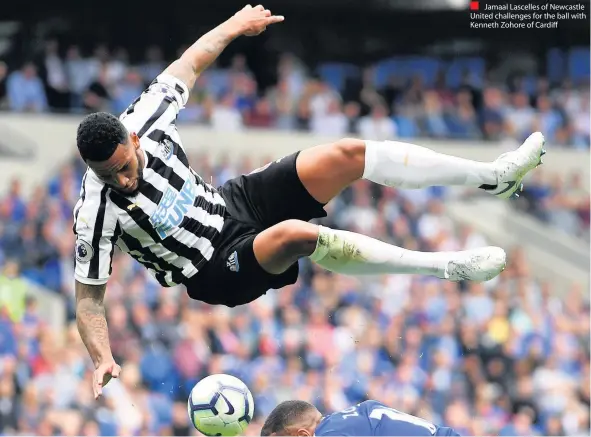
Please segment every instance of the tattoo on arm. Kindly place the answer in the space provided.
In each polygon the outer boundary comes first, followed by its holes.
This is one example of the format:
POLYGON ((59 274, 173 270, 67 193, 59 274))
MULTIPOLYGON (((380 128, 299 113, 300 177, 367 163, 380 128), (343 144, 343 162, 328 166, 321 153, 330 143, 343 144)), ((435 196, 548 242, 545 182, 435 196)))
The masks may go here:
POLYGON ((217 56, 222 52, 232 39, 229 35, 219 28, 217 28, 206 34, 198 40, 197 39, 196 45, 208 53, 217 56))
POLYGON ((190 47, 184 52, 180 58, 172 63, 164 72, 174 76, 183 81, 191 91, 198 76, 210 65, 214 62, 221 53, 238 35, 232 31, 231 23, 225 22, 201 37, 190 47))
POLYGON ((111 353, 107 325, 103 303, 104 296, 106 289, 106 284, 100 285, 87 285, 76 281, 75 285, 76 299, 76 317, 78 330, 83 341, 96 367, 105 359, 110 357, 111 353))

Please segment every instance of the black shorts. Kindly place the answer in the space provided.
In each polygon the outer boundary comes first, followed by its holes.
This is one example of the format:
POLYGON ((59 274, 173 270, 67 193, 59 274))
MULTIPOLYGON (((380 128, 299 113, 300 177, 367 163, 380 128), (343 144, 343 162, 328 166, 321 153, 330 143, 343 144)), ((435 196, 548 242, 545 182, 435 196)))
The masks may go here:
POLYGON ((297 219, 306 221, 327 216, 324 205, 315 200, 308 192, 300 180, 296 168, 296 161, 299 151, 252 172, 228 181, 218 190, 226 203, 227 213, 220 237, 213 245, 216 249, 212 258, 196 275, 185 282, 190 297, 210 304, 219 304, 232 307, 249 303, 263 295, 270 289, 278 289, 296 282, 299 271, 297 262, 286 271, 278 275, 271 274, 263 270, 254 256, 253 243, 255 236, 263 230, 288 219, 297 219))

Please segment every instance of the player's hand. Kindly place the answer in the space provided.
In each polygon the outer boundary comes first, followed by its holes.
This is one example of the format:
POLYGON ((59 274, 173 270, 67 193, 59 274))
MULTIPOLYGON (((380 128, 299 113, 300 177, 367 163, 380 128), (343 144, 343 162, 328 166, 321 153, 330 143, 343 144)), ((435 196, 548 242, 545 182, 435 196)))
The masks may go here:
POLYGON ((271 11, 266 9, 261 5, 253 7, 251 5, 247 5, 233 16, 232 19, 237 26, 241 35, 250 36, 256 36, 263 32, 267 26, 284 21, 284 16, 276 16, 272 15, 271 11))
POLYGON ((113 378, 118 378, 121 371, 121 367, 112 359, 108 361, 101 364, 95 371, 93 375, 93 391, 96 400, 102 395, 102 388, 113 378))

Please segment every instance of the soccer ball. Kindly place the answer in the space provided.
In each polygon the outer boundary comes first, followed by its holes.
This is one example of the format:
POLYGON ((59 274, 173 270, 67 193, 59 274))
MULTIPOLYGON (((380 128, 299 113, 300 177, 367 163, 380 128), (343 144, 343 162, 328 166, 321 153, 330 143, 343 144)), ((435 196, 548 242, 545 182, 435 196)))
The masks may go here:
POLYGON ((254 401, 251 393, 247 386, 238 378, 225 374, 215 374, 207 377, 198 382, 192 389, 188 402, 188 414, 195 428, 204 435, 211 436, 237 436, 243 433, 252 419, 254 411, 254 401))

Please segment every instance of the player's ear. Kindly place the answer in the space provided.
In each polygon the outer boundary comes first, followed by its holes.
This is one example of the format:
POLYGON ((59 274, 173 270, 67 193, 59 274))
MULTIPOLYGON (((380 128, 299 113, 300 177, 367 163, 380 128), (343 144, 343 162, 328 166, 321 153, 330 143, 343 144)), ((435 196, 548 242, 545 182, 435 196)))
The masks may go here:
POLYGON ((307 429, 303 428, 299 428, 296 435, 298 436, 302 436, 309 437, 313 435, 307 429))
POLYGON ((135 149, 139 149, 140 145, 140 140, 138 136, 135 132, 131 132, 130 135, 131 140, 133 145, 135 149))

